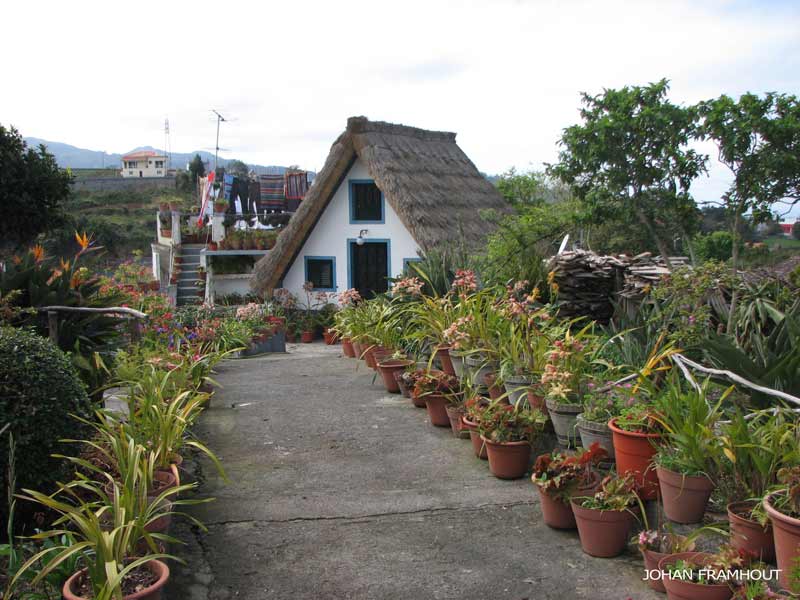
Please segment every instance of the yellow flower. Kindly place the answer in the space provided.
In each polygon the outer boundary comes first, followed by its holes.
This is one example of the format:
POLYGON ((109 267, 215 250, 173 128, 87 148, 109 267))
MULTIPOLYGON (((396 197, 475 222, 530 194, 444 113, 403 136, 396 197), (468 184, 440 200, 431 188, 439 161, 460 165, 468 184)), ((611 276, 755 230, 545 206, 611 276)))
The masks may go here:
POLYGON ((41 262, 44 258, 44 249, 41 245, 37 244, 30 249, 30 251, 34 258, 36 262, 41 262))
POLYGON ((75 237, 82 250, 83 251, 87 250, 91 243, 91 236, 87 235, 85 231, 82 235, 75 231, 75 237))

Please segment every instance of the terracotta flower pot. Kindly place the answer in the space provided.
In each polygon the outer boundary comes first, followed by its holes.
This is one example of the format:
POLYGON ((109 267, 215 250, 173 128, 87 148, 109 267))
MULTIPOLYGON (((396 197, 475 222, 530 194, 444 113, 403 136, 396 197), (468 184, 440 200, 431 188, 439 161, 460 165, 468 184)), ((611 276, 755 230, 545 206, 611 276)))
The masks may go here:
POLYGON ((629 511, 604 511, 582 507, 574 499, 571 504, 575 518, 583 551, 591 556, 607 558, 617 556, 623 552, 627 545, 633 517, 629 511))
POLYGON ((296 336, 294 332, 288 331, 287 330, 286 337, 286 341, 289 343, 295 343, 296 341, 296 336))
POLYGON ((753 508, 753 503, 744 501, 728 504, 727 511, 730 528, 730 543, 734 548, 745 551, 757 559, 772 563, 775 559, 775 545, 772 525, 768 522, 764 527, 747 516, 753 508))
POLYGON ((400 370, 394 372, 393 376, 402 395, 407 398, 411 398, 411 391, 405 383, 402 377, 405 371, 400 370))
POLYGON ((355 358, 364 360, 364 350, 359 342, 353 341, 352 342, 355 358))
POLYGON ((669 520, 679 523, 697 523, 702 520, 710 495, 714 488, 713 482, 707 476, 684 476, 678 473, 659 466, 656 468, 663 504, 664 512, 669 520))
POLYGON ((388 359, 393 353, 392 351, 382 347, 376 347, 372 352, 372 358, 375 363, 374 370, 379 371, 379 363, 380 363, 388 359))
MULTIPOLYGON (((426 408, 427 406, 425 400, 425 398, 417 395, 411 389, 409 396, 412 402, 413 406, 420 408, 426 408)), ((448 422, 449 424, 449 419, 448 422)))
POLYGON ((440 395, 429 394, 424 397, 425 404, 427 409, 431 424, 438 427, 450 427, 450 421, 446 410, 447 400, 444 396, 440 395))
POLYGON ((660 434, 628 432, 617 427, 615 423, 616 419, 611 419, 607 425, 611 428, 617 468, 617 472, 621 475, 632 473, 639 488, 640 497, 644 500, 652 500, 656 498, 658 493, 658 477, 652 461, 656 451, 656 444, 661 438, 660 434))
POLYGON ((771 502, 773 495, 765 497, 763 503, 766 511, 772 523, 777 566, 780 571, 779 578, 780 583, 783 588, 789 589, 797 583, 792 581, 790 576, 797 565, 797 560, 800 555, 800 520, 789 516, 775 509, 771 502))
POLYGON ((463 409, 457 406, 448 405, 446 406, 446 410, 452 431, 455 437, 460 437, 463 427, 462 423, 463 409))
MULTIPOLYGON (((728 600, 733 596, 733 591, 727 583, 715 584, 702 583, 704 584, 694 583, 683 579, 664 576, 662 582, 666 590, 668 600, 728 600)), ((665 556, 658 562, 658 569, 666 573, 671 566, 681 560, 703 563, 712 555, 706 553, 694 552, 685 552, 665 556)))
POLYGON ((301 337, 300 339, 301 343, 312 343, 313 341, 314 335, 313 331, 302 331, 301 333, 301 337))
POLYGON ((455 376, 456 372, 452 363, 449 352, 450 346, 448 345, 437 346, 435 350, 435 358, 438 359, 442 370, 447 374, 455 376))
POLYGON ((377 346, 373 344, 369 344, 369 345, 365 347, 362 345, 363 352, 366 365, 374 370, 377 369, 377 364, 375 358, 374 353, 377 348, 377 346))
POLYGON ((207 246, 208 250, 215 251, 218 249, 218 243, 213 241, 209 242, 208 242, 207 246))
MULTIPOLYGON (((574 529, 577 527, 575 517, 572 508, 570 504, 559 499, 554 499, 544 491, 541 487, 537 485, 543 517, 545 524, 554 529, 574 529)), ((591 481, 577 489, 573 497, 577 498, 594 494, 600 481, 599 475, 593 474, 591 481)))
MULTIPOLYGON (((123 596, 124 600, 160 600, 162 596, 162 590, 166 585, 168 581, 170 573, 169 568, 164 562, 155 559, 146 563, 147 568, 158 577, 155 583, 148 587, 138 592, 123 596)), ((72 576, 65 581, 62 591, 64 600, 85 600, 84 596, 78 596, 76 591, 86 574, 86 568, 72 575, 72 576)))
POLYGON ((352 358, 356 357, 354 346, 351 340, 346 337, 342 339, 342 350, 345 357, 352 358))
POLYGON ((464 415, 462 418, 462 423, 469 432, 470 438, 475 455, 482 460, 487 460, 488 458, 487 448, 480 436, 478 432, 478 425, 470 421, 464 415))
POLYGON ((552 399, 548 399, 546 405, 559 443, 563 448, 577 447, 579 438, 576 427, 577 419, 577 415, 583 411, 583 405, 579 403, 574 403, 559 402, 552 399))
POLYGON ((336 333, 326 329, 323 333, 323 338, 326 345, 334 345, 337 341, 337 337, 336 333))
MULTIPOLYGON (((664 553, 646 549, 641 551, 645 567, 648 572, 657 571, 660 560, 669 555, 668 553, 664 553)), ((663 593, 667 593, 661 578, 652 578, 652 577, 647 580, 649 586, 656 591, 663 593)), ((694 550, 694 543, 690 543, 690 549, 694 550)), ((685 540, 685 536, 675 536, 677 537, 685 540)))
POLYGON ((531 447, 530 443, 526 441, 504 442, 494 442, 481 435, 481 439, 486 446, 490 472, 496 477, 502 479, 517 479, 523 477, 527 471, 530 463, 531 447))
MULTIPOLYGON (((483 379, 483 383, 487 386, 489 395, 492 401, 497 401, 504 393, 504 388, 495 384, 496 378, 496 373, 486 373, 483 379)), ((508 404, 509 402, 508 397, 503 399, 503 403, 508 404)))
POLYGON ((381 361, 378 365, 378 369, 382 377, 387 392, 392 393, 400 393, 401 390, 395 377, 396 372, 402 374, 409 365, 413 364, 413 361, 405 359, 389 359, 381 361))

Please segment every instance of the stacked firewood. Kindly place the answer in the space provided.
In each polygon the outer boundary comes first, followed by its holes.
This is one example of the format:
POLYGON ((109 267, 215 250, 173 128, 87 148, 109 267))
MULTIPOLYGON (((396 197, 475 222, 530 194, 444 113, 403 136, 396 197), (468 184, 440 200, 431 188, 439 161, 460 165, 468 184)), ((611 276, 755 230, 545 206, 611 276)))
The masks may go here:
MULTIPOLYGON (((649 253, 643 253, 633 257, 625 255, 609 256, 600 256, 591 251, 576 250, 563 252, 550 258, 548 262, 548 269, 553 272, 553 281, 558 287, 558 303, 560 307, 560 315, 569 318, 584 316, 600 321, 607 321, 613 314, 613 302, 622 297, 630 299, 638 298, 670 271, 665 261, 659 256, 654 257, 649 253)), ((687 263, 686 257, 669 257, 673 267, 687 263)))

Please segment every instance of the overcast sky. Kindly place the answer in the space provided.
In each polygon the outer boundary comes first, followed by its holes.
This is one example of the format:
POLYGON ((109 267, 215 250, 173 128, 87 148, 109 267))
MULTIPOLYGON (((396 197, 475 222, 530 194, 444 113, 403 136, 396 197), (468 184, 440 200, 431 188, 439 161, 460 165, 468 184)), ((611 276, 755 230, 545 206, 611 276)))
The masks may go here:
MULTIPOLYGON (((107 152, 123 152, 142 144, 163 147, 163 119, 170 118, 172 150, 214 149, 215 122, 211 108, 234 120, 223 125, 220 144, 228 157, 261 164, 297 165, 314 170, 321 168, 333 140, 344 129, 347 117, 354 115, 459 133, 457 141, 482 172, 499 173, 514 165, 521 170, 554 161, 561 129, 578 121, 579 93, 670 78, 672 100, 686 104, 725 93, 777 91, 800 94, 800 3, 794 0, 588 1, 559 0, 456 2, 428 1, 212 2, 194 0, 187 2, 8 2, 2 7, 0 123, 16 126, 23 134, 107 152)), ((694 185, 698 201, 715 200, 727 184, 723 171, 711 160, 711 175, 694 185)))

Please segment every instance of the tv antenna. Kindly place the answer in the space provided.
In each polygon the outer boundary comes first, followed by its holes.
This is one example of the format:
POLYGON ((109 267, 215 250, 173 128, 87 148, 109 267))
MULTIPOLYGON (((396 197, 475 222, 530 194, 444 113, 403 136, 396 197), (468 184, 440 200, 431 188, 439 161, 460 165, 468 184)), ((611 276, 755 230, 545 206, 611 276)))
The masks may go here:
POLYGON ((164 125, 165 145, 164 149, 167 156, 165 172, 169 170, 170 166, 171 156, 171 151, 169 135, 170 133, 169 126, 169 122, 168 118, 165 118, 164 125))
POLYGON ((217 119, 216 141, 215 148, 215 155, 214 170, 216 174, 218 164, 219 142, 220 123, 228 121, 216 110, 212 108, 212 112, 216 115, 217 119))

